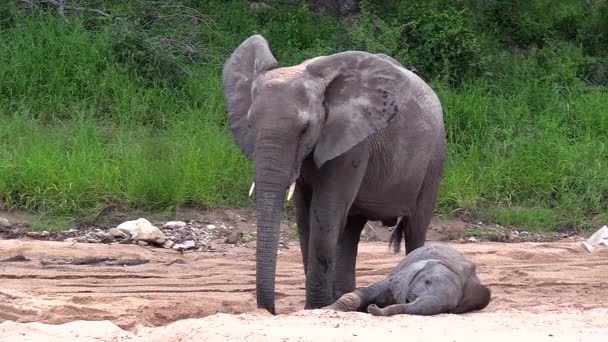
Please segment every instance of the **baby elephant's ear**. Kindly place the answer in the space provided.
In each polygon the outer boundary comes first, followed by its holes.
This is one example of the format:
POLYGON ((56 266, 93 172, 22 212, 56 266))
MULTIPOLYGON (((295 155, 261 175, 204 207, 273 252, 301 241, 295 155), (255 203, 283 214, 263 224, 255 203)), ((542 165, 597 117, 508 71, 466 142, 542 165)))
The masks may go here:
POLYGON ((463 294, 457 307, 450 312, 456 314, 471 311, 481 310, 489 304, 491 297, 491 293, 490 289, 480 283, 479 279, 476 275, 476 265, 472 263, 466 262, 463 264, 464 272, 463 277, 464 279, 463 294))
POLYGON ((255 79, 261 74, 276 67, 278 63, 272 54, 267 41, 261 35, 254 35, 246 40, 233 52, 231 56, 224 65, 223 72, 223 79, 224 93, 227 101, 229 118, 233 134, 239 146, 245 155, 252 160, 254 149, 254 133, 248 129, 247 114, 252 103, 252 86, 255 79))
POLYGON ((352 148, 373 133, 386 127, 404 111, 409 100, 412 84, 420 85, 414 74, 400 67, 398 62, 387 56, 357 51, 351 51, 318 58, 307 65, 307 71, 312 75, 319 78, 326 87, 324 97, 326 112, 326 121, 315 149, 314 158, 318 167, 352 148))

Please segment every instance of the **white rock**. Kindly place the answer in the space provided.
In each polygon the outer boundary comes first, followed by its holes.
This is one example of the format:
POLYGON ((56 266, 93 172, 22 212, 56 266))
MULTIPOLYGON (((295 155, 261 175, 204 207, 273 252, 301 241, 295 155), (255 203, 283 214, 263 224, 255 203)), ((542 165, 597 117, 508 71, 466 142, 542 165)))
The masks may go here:
POLYGON ((123 231, 116 228, 110 228, 108 231, 108 233, 114 237, 121 238, 131 237, 129 236, 131 235, 123 231))
POLYGON ((152 243, 158 244, 162 244, 167 240, 165 235, 156 227, 152 225, 149 221, 144 218, 140 218, 137 220, 127 221, 117 226, 116 228, 121 231, 126 232, 135 240, 139 240, 152 243))
POLYGON ((167 240, 163 245, 163 247, 169 249, 173 247, 175 243, 175 242, 171 240, 167 240))
POLYGON ((608 247, 608 226, 604 225, 604 226, 594 233, 584 242, 583 241, 583 246, 591 253, 595 252, 594 251, 594 247, 592 246, 599 245, 603 245, 608 247))
POLYGON ((163 227, 165 228, 172 229, 176 229, 185 227, 187 225, 185 222, 181 221, 168 221, 170 222, 166 222, 163 227))
POLYGON ((469 242, 473 243, 478 241, 475 237, 471 237, 468 239, 468 243, 469 242))
POLYGON ((210 229, 214 229, 217 227, 214 225, 210 224, 206 226, 206 228, 210 229))
POLYGON ((196 247, 196 242, 192 240, 188 240, 181 243, 176 244, 171 247, 175 250, 183 250, 192 249, 196 247))
POLYGON ((10 228, 12 225, 9 220, 3 217, 0 217, 0 227, 6 228, 10 228))

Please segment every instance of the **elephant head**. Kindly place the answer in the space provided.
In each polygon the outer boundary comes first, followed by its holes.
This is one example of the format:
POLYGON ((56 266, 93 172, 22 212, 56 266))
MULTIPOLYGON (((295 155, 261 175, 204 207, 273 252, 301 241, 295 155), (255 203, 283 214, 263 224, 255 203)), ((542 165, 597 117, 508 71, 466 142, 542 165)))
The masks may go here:
POLYGON ((361 142, 371 134, 387 126, 396 116, 399 110, 396 95, 408 94, 408 82, 404 81, 403 72, 394 60, 365 52, 352 51, 314 58, 292 67, 276 68, 278 63, 272 54, 267 42, 262 36, 256 35, 244 41, 233 53, 224 65, 223 74, 224 93, 227 101, 229 118, 233 134, 243 153, 250 159, 255 160, 255 182, 257 209, 256 293, 258 307, 274 312, 274 296, 276 261, 280 222, 282 218, 286 191, 297 179, 304 160, 309 157, 319 169, 327 161, 340 155, 361 142))

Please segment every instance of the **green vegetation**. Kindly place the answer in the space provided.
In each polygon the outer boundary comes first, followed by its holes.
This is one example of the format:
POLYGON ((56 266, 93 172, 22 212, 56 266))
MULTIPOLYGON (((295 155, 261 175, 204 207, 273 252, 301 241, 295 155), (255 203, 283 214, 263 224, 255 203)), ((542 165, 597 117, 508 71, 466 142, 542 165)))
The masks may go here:
POLYGON ((140 209, 168 209, 190 204, 209 206, 245 206, 253 203, 246 196, 253 168, 234 144, 227 122, 221 84, 221 65, 235 47, 253 33, 265 35, 281 65, 296 64, 309 57, 351 49, 388 53, 432 83, 443 103, 449 143, 449 159, 437 209, 441 215, 466 212, 507 225, 517 225, 533 229, 565 227, 584 228, 608 217, 608 0, 571 0, 447 1, 362 1, 362 15, 338 20, 283 1, 266 1, 271 8, 252 10, 247 1, 166 1, 166 7, 143 0, 105 1, 105 8, 91 6, 109 13, 109 18, 90 11, 68 11, 64 19, 52 8, 41 5, 32 9, 8 1, 0 3, 0 204, 10 208, 21 208, 64 219, 78 221, 93 218, 103 209, 117 205, 140 209))

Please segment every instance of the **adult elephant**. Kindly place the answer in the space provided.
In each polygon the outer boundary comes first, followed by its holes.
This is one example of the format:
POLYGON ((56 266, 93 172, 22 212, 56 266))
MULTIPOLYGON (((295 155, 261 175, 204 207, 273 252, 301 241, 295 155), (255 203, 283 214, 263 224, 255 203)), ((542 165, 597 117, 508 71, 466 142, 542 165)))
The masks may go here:
POLYGON ((355 289, 355 263, 360 234, 367 220, 393 222, 402 217, 392 238, 398 245, 404 233, 406 241, 406 253, 424 245, 427 228, 430 222, 443 172, 446 148, 442 109, 437 96, 425 82, 389 56, 357 51, 351 51, 313 58, 295 66, 279 68, 266 40, 261 35, 254 35, 243 42, 225 63, 223 71, 224 89, 232 131, 239 146, 247 157, 256 161, 255 178, 257 209, 256 291, 258 307, 275 313, 274 295, 278 239, 287 188, 293 191, 294 183, 297 222, 306 279, 306 309, 320 308, 333 303, 336 298, 355 289))

